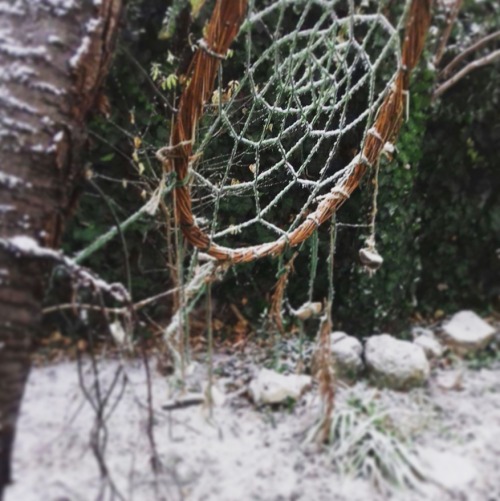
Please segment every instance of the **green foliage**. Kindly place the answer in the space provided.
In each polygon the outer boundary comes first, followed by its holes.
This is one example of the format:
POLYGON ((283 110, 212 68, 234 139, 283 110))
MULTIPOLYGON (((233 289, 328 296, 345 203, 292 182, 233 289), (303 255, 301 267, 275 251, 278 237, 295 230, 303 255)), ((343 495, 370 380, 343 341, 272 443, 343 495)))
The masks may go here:
POLYGON ((357 477, 364 477, 370 479, 376 487, 388 496, 395 488, 408 487, 419 488, 429 477, 423 466, 408 441, 408 437, 400 428, 401 424, 397 422, 395 410, 384 406, 382 402, 376 400, 376 394, 363 393, 358 396, 354 395, 346 401, 337 404, 331 423, 329 437, 329 451, 335 465, 342 474, 357 477))
MULTIPOLYGON (((433 73, 427 70, 420 70, 414 78, 411 93, 410 114, 400 135, 394 160, 382 159, 380 167, 376 241, 378 250, 385 260, 383 266, 372 276, 366 273, 359 262, 357 255, 368 235, 368 228, 356 229, 340 227, 336 278, 336 302, 334 308, 334 317, 341 327, 359 335, 367 335, 376 330, 396 330, 404 327, 416 303, 416 287, 421 271, 418 237, 421 227, 420 211, 422 202, 414 187, 422 152, 422 147, 430 101, 429 91, 432 84, 433 73)), ((358 199, 339 215, 340 221, 369 221, 368 214, 372 205, 372 183, 367 183, 358 199)))
MULTIPOLYGON (((337 261, 336 288, 336 317, 341 326, 357 334, 368 334, 375 330, 403 330, 412 311, 430 315, 439 309, 449 313, 465 307, 481 311, 500 307, 500 274, 499 270, 500 226, 500 177, 498 173, 498 139, 500 133, 500 69, 497 64, 473 72, 442 96, 438 102, 431 106, 429 99, 434 77, 432 70, 422 70, 412 79, 410 119, 404 126, 397 144, 396 162, 381 167, 377 223, 377 246, 384 259, 384 266, 370 279, 357 264, 349 264, 363 243, 366 233, 341 228, 337 261)), ((464 6, 450 43, 453 48, 445 58, 443 66, 473 40, 493 30, 500 21, 500 6, 494 2, 474 2, 464 6)), ((342 221, 356 221, 356 210, 351 207, 357 203, 369 208, 369 194, 364 194, 345 210, 342 221)), ((425 53, 421 68, 428 68, 432 53, 425 53)))
MULTIPOLYGON (((500 65, 497 63, 474 71, 448 90, 437 103, 429 120, 422 161, 417 180, 417 188, 426 200, 421 213, 422 221, 421 241, 422 271, 418 292, 421 308, 429 313, 437 305, 447 313, 465 307, 485 311, 491 308, 500 308, 500 265, 499 261, 500 235, 500 187, 498 141, 500 134, 500 65)), ((451 49, 444 60, 445 64, 473 41, 497 29, 500 24, 500 5, 496 2, 466 2, 452 36, 451 49)), ((472 55, 466 62, 476 59, 498 47, 498 42, 472 55)))
MULTIPOLYGON (((163 73, 176 65, 164 41, 158 40, 157 35, 166 6, 159 6, 152 0, 136 0, 128 3, 125 27, 105 89, 111 108, 109 117, 95 116, 91 124, 88 168, 92 175, 92 182, 99 187, 101 194, 88 182, 84 182, 76 216, 70 220, 63 243, 65 252, 71 256, 87 247, 111 227, 124 220, 142 206, 158 183, 159 165, 154 156, 155 151, 168 141, 168 109, 165 103, 173 97, 166 92, 161 100, 161 85, 155 90, 154 76, 162 79, 163 73), (153 60, 162 62, 149 73, 153 60)), ((140 300, 169 288, 170 274, 165 265, 166 245, 162 221, 144 217, 124 233, 126 247, 118 236, 83 263, 108 281, 127 283, 127 261, 132 277, 132 297, 140 300)))
MULTIPOLYGON (((448 311, 464 306, 485 310, 500 293, 497 252, 500 247, 500 187, 498 141, 500 134, 500 70, 498 65, 479 69, 447 92, 437 104, 431 106, 430 97, 435 76, 429 65, 433 52, 429 52, 412 80, 409 120, 404 124, 393 160, 382 159, 380 167, 376 243, 385 265, 371 278, 359 264, 358 253, 370 232, 367 227, 339 226, 335 262, 335 284, 334 323, 356 335, 367 335, 376 330, 403 330, 414 310, 430 314, 437 309, 448 311)), ((201 33, 205 13, 190 25, 189 11, 204 2, 176 1, 168 38, 160 36, 167 3, 144 0, 128 2, 127 24, 107 86, 112 111, 110 119, 97 118, 92 126, 91 163, 95 181, 107 196, 117 219, 121 221, 142 205, 158 181, 159 167, 153 153, 168 142, 170 117, 191 52, 188 41, 189 32, 201 33)), ((168 244, 165 238, 165 226, 161 217, 137 222, 126 234, 126 251, 117 237, 86 263, 106 279, 125 282, 127 254, 132 273, 134 297, 143 298, 165 290, 171 282, 166 260, 168 244)), ((217 302, 233 302, 245 296, 246 302, 238 307, 247 318, 256 320, 269 303, 269 296, 276 281, 277 259, 234 267, 217 290, 217 302)), ((64 247, 70 255, 83 249, 116 222, 105 202, 90 185, 85 187, 78 213, 68 229, 64 247)), ((466 3, 452 42, 468 43, 477 24, 486 33, 498 20, 500 9, 494 2, 466 3)), ((340 211, 337 219, 344 224, 367 224, 372 206, 373 184, 369 178, 340 211)), ((310 267, 308 247, 303 247, 288 286, 288 299, 295 308, 307 300, 310 267)), ((323 301, 327 291, 328 227, 319 229, 318 266, 313 301, 323 301)), ((220 223, 226 227, 245 218, 253 209, 251 197, 242 197, 235 203, 221 200, 220 223)), ((224 83, 242 78, 244 37, 240 37, 233 46, 234 53, 224 70, 224 83)), ((276 225, 286 227, 288 215, 300 211, 299 200, 292 191, 281 208, 271 215, 276 225)), ((200 162, 213 158, 232 146, 222 137, 207 148, 200 162)), ((361 139, 353 133, 340 148, 340 156, 358 146, 361 139)), ((268 230, 258 226, 248 238, 264 242, 271 238, 268 230)), ((217 108, 208 106, 199 130, 212 124, 217 108)), ((291 161, 300 163, 309 151, 306 143, 291 161)), ((250 179, 251 171, 243 169, 235 183, 250 179)), ((246 244, 236 235, 229 235, 227 243, 246 244)), ((271 67, 253 76, 257 81, 264 80, 271 67)), ((256 46, 264 50, 264 37, 255 39, 256 46)), ((152 311, 155 320, 166 312, 152 311)), ((242 157, 242 166, 252 162, 242 157)), ((342 167, 350 160, 342 158, 342 167)), ((255 130, 256 139, 262 131, 255 130)))
POLYGON ((500 293, 500 279, 498 250, 500 246, 500 177, 498 173, 498 139, 500 132, 500 72, 498 67, 488 67, 478 71, 452 89, 443 97, 429 126, 428 140, 425 145, 422 170, 418 180, 419 189, 425 194, 427 204, 422 213, 422 231, 421 242, 423 267, 419 295, 424 299, 423 306, 429 310, 437 304, 446 311, 452 311, 462 307, 470 307, 482 310, 495 305, 500 293))

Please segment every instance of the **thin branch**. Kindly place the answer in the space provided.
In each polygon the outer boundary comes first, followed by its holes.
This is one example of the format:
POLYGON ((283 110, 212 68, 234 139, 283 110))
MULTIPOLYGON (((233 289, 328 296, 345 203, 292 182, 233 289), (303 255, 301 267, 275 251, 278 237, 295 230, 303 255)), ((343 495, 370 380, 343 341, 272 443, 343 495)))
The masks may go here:
POLYGON ((95 183, 90 177, 88 181, 94 189, 99 195, 106 205, 115 223, 115 227, 120 237, 121 242, 122 246, 126 277, 127 281, 127 289, 131 298, 132 296, 132 278, 130 268, 129 255, 128 248, 120 223, 113 207, 110 200, 97 183, 95 183))
POLYGON ((439 86, 434 92, 433 99, 435 99, 439 97, 451 87, 468 74, 474 70, 481 67, 495 62, 500 59, 500 49, 491 53, 486 56, 474 61, 470 63, 452 77, 439 86))
POLYGON ((486 36, 482 38, 466 49, 458 55, 440 72, 439 76, 441 79, 447 77, 452 69, 460 62, 466 58, 470 54, 480 49, 489 43, 489 42, 500 38, 500 30, 486 36))
POLYGON ((146 213, 150 215, 155 212, 157 206, 158 200, 162 198, 172 190, 175 185, 175 182, 170 182, 167 186, 163 186, 163 189, 156 190, 147 203, 143 205, 140 209, 119 225, 114 226, 110 230, 99 237, 87 247, 78 253, 74 260, 75 263, 79 264, 85 260, 105 245, 117 235, 120 233, 125 231, 131 225, 142 217, 146 213))
POLYGON ((107 307, 103 307, 99 305, 88 304, 68 303, 63 303, 48 307, 47 307, 42 310, 42 314, 45 315, 56 312, 67 310, 80 310, 97 311, 102 312, 103 310, 107 313, 118 314, 124 314, 128 312, 128 308, 123 307, 115 308, 107 307))
POLYGON ((160 299, 170 295, 178 291, 178 288, 174 288, 135 303, 130 306, 114 308, 110 307, 103 307, 99 305, 88 304, 66 303, 56 305, 44 308, 41 313, 44 315, 64 310, 73 309, 96 311, 117 314, 126 314, 130 313, 130 310, 136 311, 160 299))
POLYGON ((446 22, 446 26, 441 37, 439 44, 434 57, 434 65, 438 67, 444 54, 449 38, 463 2, 463 0, 456 0, 452 7, 451 6, 451 11, 447 18, 446 22))

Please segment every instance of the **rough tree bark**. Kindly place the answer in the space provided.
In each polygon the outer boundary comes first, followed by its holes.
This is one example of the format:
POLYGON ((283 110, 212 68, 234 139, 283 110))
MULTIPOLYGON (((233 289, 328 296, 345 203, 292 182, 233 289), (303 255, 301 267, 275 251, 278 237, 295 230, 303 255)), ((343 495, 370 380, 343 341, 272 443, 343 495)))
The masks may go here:
POLYGON ((1 0, 0 5, 0 501, 5 487, 11 480, 10 462, 17 418, 30 363, 30 348, 41 319, 41 302, 44 278, 49 270, 47 262, 40 258, 44 248, 57 246, 63 223, 71 202, 71 194, 81 172, 81 157, 85 139, 84 123, 88 113, 99 101, 99 91, 110 61, 121 8, 121 0, 1 0))

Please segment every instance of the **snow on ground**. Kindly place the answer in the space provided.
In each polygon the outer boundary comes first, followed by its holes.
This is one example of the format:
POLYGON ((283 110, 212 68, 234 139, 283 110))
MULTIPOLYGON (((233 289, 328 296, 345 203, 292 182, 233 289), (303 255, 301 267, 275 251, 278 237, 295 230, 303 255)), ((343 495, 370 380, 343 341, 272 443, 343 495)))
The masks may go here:
MULTIPOLYGON (((442 388, 444 379, 456 377, 451 371, 434 374, 428 388, 415 390, 407 394, 374 390, 362 382, 339 391, 338 406, 347 405, 348 399, 373 397, 382 406, 393 410, 400 429, 405 427, 411 442, 434 475, 435 482, 423 484, 420 492, 399 489, 390 494, 382 494, 367 480, 338 476, 329 454, 303 442, 304 433, 318 415, 318 398, 314 388, 293 407, 256 409, 237 389, 238 384, 226 387, 226 402, 213 409, 213 417, 204 405, 166 411, 162 407, 168 400, 173 385, 151 369, 156 449, 162 467, 155 475, 152 449, 148 436, 148 397, 145 371, 142 362, 104 359, 100 361, 100 391, 104 397, 120 366, 128 382, 124 388, 120 376, 107 402, 106 425, 107 439, 104 462, 111 482, 103 482, 92 450, 90 437, 96 415, 81 391, 76 363, 69 362, 33 369, 28 385, 19 425, 14 461, 15 483, 7 490, 6 501, 48 501, 110 499, 141 500, 209 500, 218 501, 253 500, 286 501, 290 500, 367 501, 389 499, 405 501, 449 501, 453 500, 500 501, 500 369, 466 370, 460 380, 461 390, 442 388)), ((221 359, 216 374, 221 388, 230 378, 222 378, 227 359, 221 359)), ((191 379, 193 388, 205 378, 206 372, 201 364, 191 379)), ((90 390, 93 382, 91 363, 84 365, 84 382, 90 390)))

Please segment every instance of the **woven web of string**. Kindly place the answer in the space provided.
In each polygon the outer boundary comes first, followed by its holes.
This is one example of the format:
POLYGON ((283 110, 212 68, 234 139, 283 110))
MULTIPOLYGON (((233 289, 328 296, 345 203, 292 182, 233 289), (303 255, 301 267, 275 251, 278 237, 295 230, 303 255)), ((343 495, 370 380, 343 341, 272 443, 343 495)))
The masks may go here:
POLYGON ((233 247, 273 241, 297 227, 321 196, 350 174, 377 110, 393 81, 393 77, 400 64, 400 41, 398 32, 404 19, 403 12, 395 26, 383 15, 385 2, 341 2, 334 0, 278 0, 264 6, 256 1, 250 3, 248 16, 233 47, 235 53, 220 67, 217 87, 201 121, 195 153, 191 162, 193 209, 198 225, 208 232, 214 242, 233 247))

